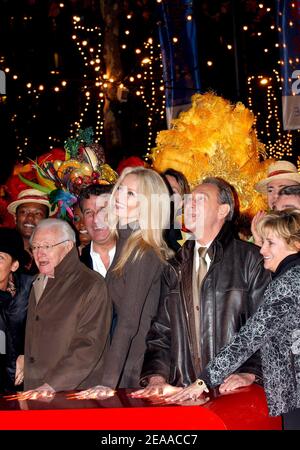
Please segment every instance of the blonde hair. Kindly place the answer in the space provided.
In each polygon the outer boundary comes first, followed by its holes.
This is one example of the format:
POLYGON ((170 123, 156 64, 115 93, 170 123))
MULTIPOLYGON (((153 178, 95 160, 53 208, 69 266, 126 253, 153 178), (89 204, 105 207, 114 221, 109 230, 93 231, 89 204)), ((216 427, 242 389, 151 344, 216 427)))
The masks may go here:
POLYGON ((266 238, 268 231, 272 231, 280 238, 286 241, 287 245, 294 249, 300 249, 300 210, 294 209, 288 209, 280 211, 275 211, 271 212, 262 218, 257 225, 257 229, 258 233, 262 238, 266 238))
POLYGON ((169 249, 163 237, 164 230, 169 226, 170 212, 170 200, 169 193, 164 181, 158 173, 151 169, 140 167, 129 168, 124 169, 114 188, 111 195, 109 209, 109 218, 110 226, 117 232, 116 228, 118 220, 114 212, 114 208, 116 193, 126 176, 134 174, 137 178, 138 210, 138 222, 139 228, 134 230, 126 242, 119 259, 114 269, 117 273, 121 274, 126 263, 131 255, 134 255, 132 261, 140 260, 147 250, 152 249, 163 262, 174 255, 173 251, 169 249))

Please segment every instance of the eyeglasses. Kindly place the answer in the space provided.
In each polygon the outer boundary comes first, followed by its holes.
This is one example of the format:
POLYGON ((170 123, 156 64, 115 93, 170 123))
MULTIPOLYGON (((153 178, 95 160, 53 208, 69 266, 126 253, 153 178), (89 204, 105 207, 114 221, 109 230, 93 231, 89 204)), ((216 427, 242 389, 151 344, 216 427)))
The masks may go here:
POLYGON ((57 246, 68 241, 69 241, 69 239, 65 239, 67 240, 64 240, 55 244, 36 245, 31 245, 31 248, 32 252, 35 252, 40 249, 45 251, 49 251, 50 250, 56 246, 57 246))

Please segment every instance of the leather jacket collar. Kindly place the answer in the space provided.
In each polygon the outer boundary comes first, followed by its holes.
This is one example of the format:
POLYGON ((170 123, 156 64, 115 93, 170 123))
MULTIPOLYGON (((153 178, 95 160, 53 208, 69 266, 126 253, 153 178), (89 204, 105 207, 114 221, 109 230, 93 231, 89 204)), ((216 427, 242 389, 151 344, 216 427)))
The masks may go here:
MULTIPOLYGON (((212 261, 217 262, 221 260, 224 249, 226 248, 229 242, 231 242, 234 236, 232 222, 225 222, 218 234, 211 244, 208 253, 212 261)), ((180 265, 185 264, 190 260, 191 256, 191 252, 193 251, 195 244, 195 240, 188 240, 178 252, 175 257, 170 261, 172 265, 176 268, 180 265)))

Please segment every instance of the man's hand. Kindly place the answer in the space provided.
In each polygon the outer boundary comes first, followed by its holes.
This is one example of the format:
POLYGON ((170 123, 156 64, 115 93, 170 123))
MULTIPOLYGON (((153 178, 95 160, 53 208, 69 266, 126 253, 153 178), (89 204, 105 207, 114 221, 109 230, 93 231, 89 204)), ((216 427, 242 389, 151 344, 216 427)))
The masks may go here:
POLYGON ((77 393, 67 395, 67 398, 70 399, 84 400, 85 399, 93 399, 104 400, 110 397, 114 396, 114 395, 116 391, 108 387, 99 385, 92 388, 85 390, 81 391, 77 393))
POLYGON ((233 374, 226 378, 219 388, 219 393, 223 393, 234 390, 241 387, 245 387, 251 385, 255 380, 255 376, 254 374, 246 373, 241 373, 237 374, 233 374))
POLYGON ((167 401, 169 403, 179 403, 191 400, 196 401, 202 396, 203 392, 209 392, 208 388, 203 380, 196 380, 195 382, 185 388, 182 388, 180 392, 179 392, 174 395, 168 396, 167 401))
POLYGON ((142 398, 159 397, 163 397, 175 394, 177 392, 184 388, 179 387, 175 387, 168 384, 162 376, 153 376, 149 378, 149 383, 147 387, 132 393, 129 395, 135 398, 142 398))
POLYGON ((52 399, 55 395, 55 391, 49 384, 45 383, 44 384, 35 389, 22 392, 24 393, 18 393, 18 400, 36 400, 47 401, 52 400, 52 399))
POLYGON ((24 355, 19 355, 16 361, 16 366, 15 381, 15 385, 21 385, 24 380, 24 355))
POLYGON ((8 400, 34 400, 47 401, 51 401, 55 395, 55 391, 51 386, 46 383, 44 383, 44 384, 35 389, 22 392, 8 396, 4 397, 8 400))

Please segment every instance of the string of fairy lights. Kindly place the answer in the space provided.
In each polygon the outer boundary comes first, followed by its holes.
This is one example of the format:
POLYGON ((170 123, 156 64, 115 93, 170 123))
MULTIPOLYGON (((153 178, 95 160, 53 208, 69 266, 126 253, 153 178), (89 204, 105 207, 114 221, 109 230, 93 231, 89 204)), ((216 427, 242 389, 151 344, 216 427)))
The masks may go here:
POLYGON ((248 105, 250 110, 255 113, 255 123, 258 137, 260 141, 264 143, 266 152, 269 157, 277 159, 284 159, 284 157, 292 157, 293 153, 292 149, 293 143, 293 136, 291 132, 283 130, 281 120, 279 113, 279 108, 278 99, 276 94, 278 90, 281 90, 281 81, 279 73, 275 68, 272 75, 268 77, 261 75, 253 75, 249 76, 247 81, 248 89, 248 105), (263 95, 256 104, 254 99, 258 97, 254 93, 257 89, 258 85, 261 89, 263 95), (267 113, 263 124, 260 123, 261 119, 261 111, 258 110, 265 106, 267 113))
MULTIPOLYGON (((155 115, 159 116, 160 120, 164 120, 165 116, 165 103, 164 84, 162 74, 163 69, 160 48, 159 44, 154 43, 154 39, 150 37, 141 48, 136 48, 135 53, 139 61, 136 67, 137 73, 127 76, 122 80, 115 79, 101 69, 102 47, 102 34, 99 27, 86 27, 79 16, 73 16, 74 33, 72 37, 81 56, 86 69, 92 67, 94 70, 94 78, 93 82, 96 89, 97 102, 95 134, 95 142, 99 142, 103 134, 104 124, 103 107, 107 90, 109 90, 114 83, 117 87, 117 90, 120 101, 122 101, 122 93, 133 93, 142 99, 147 111, 147 153, 153 147, 155 137, 153 131, 153 124, 155 115), (84 39, 81 38, 82 33, 96 34, 97 48, 91 47, 88 38, 84 39), (157 80, 157 73, 161 73, 161 77, 157 80)), ((73 137, 83 125, 85 118, 91 104, 91 99, 93 92, 86 83, 82 90, 85 100, 83 110, 80 114, 80 118, 71 124, 70 129, 70 136, 73 137)), ((130 34, 129 26, 124 32, 124 38, 130 34)), ((128 48, 124 42, 121 46, 122 51, 128 48)), ((88 78, 87 70, 84 74, 84 79, 88 78)), ((131 14, 126 17, 128 21, 132 18, 131 14)))
MULTIPOLYGON (((112 79, 105 68, 103 62, 103 34, 99 26, 88 26, 83 17, 73 16, 73 30, 72 39, 81 58, 84 70, 81 85, 80 98, 80 109, 78 118, 71 123, 69 129, 66 133, 66 137, 74 137, 80 128, 87 126, 93 126, 95 133, 95 141, 100 142, 103 137, 104 123, 104 117, 103 110, 107 91, 112 85, 116 86, 121 98, 123 93, 137 96, 142 100, 146 110, 147 135, 145 152, 147 156, 155 145, 156 129, 155 122, 165 123, 165 90, 163 77, 161 49, 155 37, 151 36, 138 48, 129 48, 129 43, 126 39, 134 33, 133 12, 125 17, 124 35, 120 37, 120 51, 135 53, 136 63, 132 68, 130 74, 126 74, 124 79, 112 79), (95 117, 93 123, 86 123, 92 107, 95 107, 95 117)), ((283 131, 280 116, 281 88, 282 80, 278 71, 275 67, 270 75, 254 74, 249 76, 247 81, 248 93, 248 105, 255 115, 258 139, 265 144, 267 155, 279 159, 286 157, 296 157, 293 153, 293 140, 296 132, 283 131)), ((51 78, 43 83, 32 80, 22 80, 22 76, 6 64, 5 56, 0 55, 0 69, 5 71, 7 77, 22 82, 23 91, 16 99, 21 102, 28 100, 37 103, 44 94, 50 90, 55 94, 59 94, 68 88, 73 80, 64 78, 62 72, 56 69, 50 71, 51 78)), ((18 158, 20 162, 26 160, 26 155, 30 146, 30 137, 22 135, 17 125, 17 113, 13 113, 10 118, 15 127, 15 133, 17 141, 18 158)), ((270 17, 269 29, 275 34, 280 31, 275 24, 274 2, 267 0, 257 3, 257 9, 270 17)), ((275 39, 270 47, 264 46, 263 53, 279 52, 279 44, 275 39)), ((263 40, 267 29, 255 29, 255 36, 263 40)), ((250 24, 245 23, 241 25, 241 32, 250 34, 250 24)), ((58 139, 53 135, 48 137, 50 149, 55 145, 58 139)), ((206 63, 209 70, 214 67, 214 58, 211 54, 206 63)), ((233 52, 233 42, 224 42, 226 51, 233 52)), ((179 38, 173 34, 172 39, 174 44, 180 45, 179 38)), ((185 20, 192 20, 193 16, 189 14, 185 20)), ((23 21, 28 21, 33 18, 25 16, 23 21)), ((32 120, 36 119, 38 113, 32 115, 32 120)), ((284 61, 278 60, 278 68, 284 61)), ((60 8, 64 7, 64 3, 59 3, 60 8)), ((292 27, 296 25, 291 22, 288 26, 292 27)), ((292 8, 297 6, 292 2, 292 8)), ((160 3, 164 0, 156 0, 160 3)))
MULTIPOLYGON (((270 158, 281 159, 295 156, 293 150, 293 138, 296 134, 288 130, 283 130, 281 118, 279 113, 282 87, 284 80, 280 75, 279 71, 274 68, 270 76, 262 75, 250 75, 247 80, 248 96, 248 105, 251 111, 255 114, 256 130, 259 140, 265 144, 266 153, 270 158), (259 102, 255 102, 258 90, 260 94, 259 102), (264 107, 267 114, 261 114, 264 107)), ((272 8, 263 3, 259 3, 257 8, 264 9, 266 13, 272 13, 272 8)), ((274 20, 269 29, 277 31, 277 37, 282 30, 275 25, 275 16, 273 13, 274 20)), ((273 45, 279 55, 280 43, 274 41, 273 45)), ((294 61, 290 58, 289 64, 299 63, 299 57, 294 61)), ((279 66, 284 66, 284 61, 280 58, 277 62, 279 66)), ((296 24, 291 21, 287 25, 293 28, 296 24)), ((264 53, 268 53, 273 49, 264 48, 264 53)), ((257 31, 257 36, 263 36, 263 31, 257 31)), ((292 2, 290 6, 295 9, 297 4, 292 2)), ((248 27, 245 25, 242 30, 248 31, 248 27)), ((298 166, 300 169, 300 159, 298 156, 298 166)), ((293 132, 299 133, 300 129, 293 132)), ((280 44, 285 47, 285 43, 280 44)), ((293 81, 289 78, 289 82, 293 81)))
MULTIPOLYGON (((148 52, 149 56, 142 59, 141 63, 141 67, 143 74, 137 74, 137 79, 149 80, 150 84, 150 93, 147 95, 145 84, 141 84, 136 92, 136 95, 141 97, 148 111, 147 124, 148 129, 147 148, 147 156, 154 144, 153 139, 153 122, 155 113, 163 120, 165 119, 165 105, 164 82, 162 76, 157 84, 154 77, 155 69, 155 63, 157 60, 161 74, 163 69, 162 60, 160 49, 160 45, 153 42, 153 38, 149 38, 147 42, 144 45, 145 51, 148 52), (158 58, 155 54, 155 46, 157 47, 158 53, 158 58)), ((130 77, 130 81, 134 82, 134 77, 130 77)), ((137 49, 137 53, 141 53, 139 49, 137 49)))
MULTIPOLYGON (((83 63, 84 70, 80 96, 84 99, 80 101, 81 107, 78 119, 74 120, 70 125, 68 137, 74 137, 80 128, 94 124, 95 136, 95 142, 99 142, 103 134, 104 124, 103 109, 106 93, 112 84, 116 84, 121 99, 123 93, 130 93, 141 98, 146 108, 147 114, 146 120, 147 126, 146 150, 148 153, 155 143, 155 133, 152 126, 156 115, 161 121, 165 121, 165 103, 164 84, 162 74, 162 59, 159 45, 151 37, 139 48, 133 49, 138 60, 131 73, 122 80, 115 80, 109 76, 103 67, 102 44, 102 34, 100 28, 96 26, 88 26, 83 23, 83 17, 73 16, 73 32, 72 37, 83 63), (88 112, 94 102, 96 97, 96 115, 95 124, 86 123, 88 112), (90 41, 97 42, 92 47, 90 41)), ((61 83, 42 83, 37 84, 33 81, 28 81, 25 85, 25 94, 31 96, 31 102, 38 101, 41 95, 51 89, 53 93, 58 94, 72 82, 72 80, 61 80, 61 83)), ((30 144, 30 138, 26 136, 20 141, 19 131, 15 127, 15 134, 17 141, 17 160, 23 164, 26 160, 27 149, 30 144)), ((56 144, 58 139, 53 135, 48 137, 50 151, 56 144)), ((131 32, 129 26, 125 29, 123 43, 131 32)), ((51 70, 50 74, 58 77, 62 75, 59 70, 51 70)), ((16 122, 17 114, 12 114, 11 122, 16 122)), ((11 73, 11 69, 7 66, 4 71, 7 75, 11 73)), ((122 43, 121 50, 127 49, 127 45, 122 43)), ((12 79, 17 80, 20 76, 13 74, 12 79)), ((22 101, 24 95, 19 95, 18 100, 22 101)), ((128 21, 132 18, 131 14, 126 17, 128 21)), ((37 116, 33 113, 32 117, 33 121, 37 116)), ((24 20, 33 19, 30 17, 24 17, 24 20)), ((2 56, 1 66, 5 64, 2 56)), ((64 7, 64 3, 60 3, 60 8, 64 7)))
MULTIPOLYGON (((81 56, 82 57, 85 69, 83 76, 85 82, 88 77, 87 68, 93 68, 94 76, 93 82, 95 87, 99 88, 101 86, 106 87, 106 83, 103 83, 99 75, 101 68, 102 46, 102 34, 100 28, 96 26, 94 27, 87 27, 80 23, 82 19, 78 16, 74 16, 73 21, 74 33, 72 37, 81 56), (96 49, 92 46, 89 45, 89 38, 81 40, 81 38, 77 35, 84 33, 95 35, 96 33, 96 49)), ((73 138, 77 133, 80 128, 82 128, 87 111, 88 112, 91 102, 91 93, 88 84, 84 84, 83 89, 82 89, 85 101, 79 118, 80 119, 70 124, 70 137, 73 138)), ((103 92, 99 92, 99 96, 97 99, 96 120, 95 129, 95 142, 99 142, 103 133, 104 124, 103 121, 103 112, 104 96, 103 92)))

